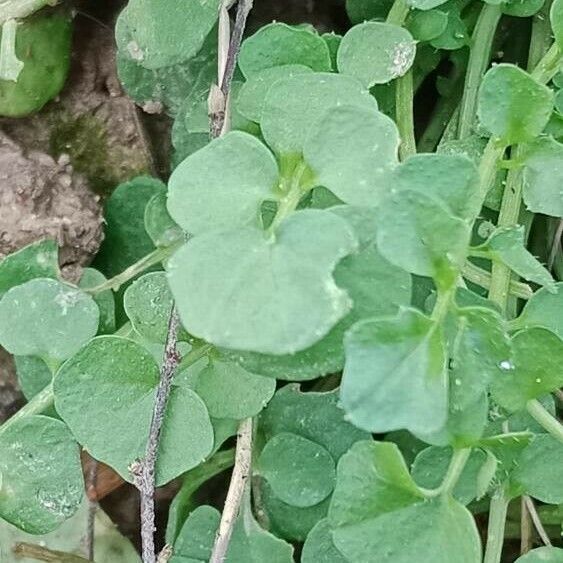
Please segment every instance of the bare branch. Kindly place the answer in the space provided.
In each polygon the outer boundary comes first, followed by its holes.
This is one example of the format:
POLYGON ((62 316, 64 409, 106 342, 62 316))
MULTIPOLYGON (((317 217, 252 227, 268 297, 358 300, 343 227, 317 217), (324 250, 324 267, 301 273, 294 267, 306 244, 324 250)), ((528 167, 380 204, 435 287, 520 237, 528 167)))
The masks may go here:
POLYGON ((95 519, 98 507, 98 503, 95 499, 98 469, 98 460, 92 459, 88 468, 88 472, 86 476, 86 483, 88 503, 87 525, 85 539, 85 548, 86 556, 89 561, 94 561, 94 545, 95 519))
POLYGON ((142 557, 143 563, 155 563, 156 559, 154 539, 155 521, 154 493, 155 489, 155 469, 160 435, 166 407, 174 374, 180 360, 177 348, 177 337, 179 322, 178 314, 174 305, 170 315, 163 361, 160 372, 160 379, 157 391, 144 459, 132 465, 131 469, 134 479, 134 483, 140 492, 141 502, 141 523, 142 557))
POLYGON ((24 558, 53 563, 88 563, 88 560, 75 554, 49 549, 39 545, 23 542, 15 544, 12 550, 14 554, 17 558, 24 558))
POLYGON ((224 563, 235 523, 238 516, 243 495, 250 475, 252 450, 252 419, 249 418, 242 421, 239 426, 237 434, 237 443, 234 467, 224 508, 209 563, 224 563))
POLYGON ((523 555, 527 553, 532 549, 533 541, 533 530, 531 518, 525 500, 526 500, 523 495, 521 498, 521 514, 520 525, 521 535, 520 550, 520 554, 523 555))

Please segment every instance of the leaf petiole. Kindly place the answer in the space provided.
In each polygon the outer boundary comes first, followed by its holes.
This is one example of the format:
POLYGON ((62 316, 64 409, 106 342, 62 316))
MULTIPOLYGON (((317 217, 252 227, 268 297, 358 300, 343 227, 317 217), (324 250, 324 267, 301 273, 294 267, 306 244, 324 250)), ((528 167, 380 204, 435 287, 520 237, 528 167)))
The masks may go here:
POLYGON ((0 427, 0 434, 1 434, 18 421, 28 416, 40 414, 54 404, 54 395, 52 383, 50 383, 40 392, 36 395, 25 405, 3 424, 0 427))
POLYGON ((483 563, 499 563, 501 559, 504 540, 504 533, 509 499, 503 487, 501 487, 494 492, 491 498, 487 536, 487 541, 483 563))
POLYGON ((552 416, 538 400, 534 399, 527 402, 526 409, 531 416, 550 434, 559 441, 563 443, 563 425, 553 416, 552 416))
POLYGON ((448 495, 452 493, 471 454, 472 448, 463 448, 459 449, 455 449, 451 459, 445 476, 441 484, 438 488, 430 490, 423 490, 424 494, 429 498, 448 495))

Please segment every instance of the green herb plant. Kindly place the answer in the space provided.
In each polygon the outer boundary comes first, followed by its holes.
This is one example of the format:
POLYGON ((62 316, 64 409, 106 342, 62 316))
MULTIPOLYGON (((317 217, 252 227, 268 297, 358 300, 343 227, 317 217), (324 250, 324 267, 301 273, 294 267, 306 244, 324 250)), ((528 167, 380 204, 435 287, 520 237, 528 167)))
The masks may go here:
POLYGON ((30 534, 51 532, 77 510, 83 493, 80 447, 130 481, 146 447, 173 305, 180 317, 177 364, 159 440, 155 474, 156 487, 182 476, 183 486, 171 505, 166 537, 174 563, 209 561, 222 514, 214 506, 198 503, 200 486, 235 463, 231 447, 241 420, 254 421, 248 448, 253 466, 234 515, 226 562, 326 563, 405 562, 470 563, 509 561, 510 527, 522 496, 547 546, 528 545, 518 562, 563 561, 559 537, 563 499, 563 426, 556 415, 563 378, 563 264, 559 240, 538 251, 537 231, 551 233, 563 216, 563 110, 562 97, 563 1, 397 0, 390 2, 347 0, 352 27, 343 35, 317 33, 312 27, 270 23, 243 41, 230 92, 229 131, 210 141, 207 100, 222 50, 219 0, 130 0, 116 24, 118 70, 125 89, 140 105, 155 104, 173 118, 174 169, 167 183, 142 176, 118 187, 106 203, 107 236, 96 259, 76 286, 61 280, 54 242, 35 243, 0 261, 0 344, 15 356, 20 383, 30 402, 0 428, 0 517, 30 534), (415 132, 420 87, 442 62, 451 70, 437 81, 438 100, 423 130, 415 132), (505 59, 490 65, 504 48, 505 59))

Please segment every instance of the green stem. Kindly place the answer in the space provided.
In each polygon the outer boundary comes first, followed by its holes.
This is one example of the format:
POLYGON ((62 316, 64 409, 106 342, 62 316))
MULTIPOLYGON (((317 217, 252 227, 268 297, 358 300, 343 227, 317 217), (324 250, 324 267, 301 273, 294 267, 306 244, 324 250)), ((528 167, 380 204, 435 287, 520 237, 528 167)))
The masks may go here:
POLYGON ((0 427, 0 435, 14 424, 28 416, 40 414, 54 404, 54 396, 52 382, 36 395, 25 405, 3 424, 0 427))
POLYGON ((449 309, 453 296, 454 296, 456 287, 454 287, 445 291, 438 291, 437 299, 434 305, 431 317, 436 323, 440 323, 445 317, 449 309))
MULTIPOLYGON (((462 272, 463 277, 469 281, 485 289, 489 289, 491 284, 491 273, 477 266, 467 260, 463 267, 462 272)), ((527 284, 511 279, 509 283, 509 292, 516 297, 527 300, 531 298, 533 294, 533 290, 527 284)))
POLYGON ((451 494, 456 485, 467 462, 473 448, 462 448, 454 450, 447 472, 439 488, 439 494, 444 495, 451 494))
POLYGON ((53 6, 57 4, 59 0, 0 0, 0 24, 1 24, 10 19, 21 19, 26 17, 46 6, 53 6))
POLYGON ((466 138, 471 132, 475 122, 479 88, 483 76, 490 62, 492 44, 501 14, 500 5, 484 3, 472 35, 471 48, 460 112, 458 135, 460 139, 466 138))
POLYGON ((404 22, 409 12, 410 8, 405 0, 395 0, 390 10, 386 19, 387 23, 396 25, 401 26, 404 22))
POLYGON ((395 90, 396 112, 396 121, 401 141, 399 148, 400 159, 403 161, 410 156, 416 154, 417 150, 414 129, 413 81, 412 70, 411 68, 405 75, 396 79, 395 90))
POLYGON ((213 347, 211 344, 206 343, 194 348, 183 357, 178 366, 176 370, 176 374, 196 363, 200 359, 207 354, 213 347))
POLYGON ((498 163, 502 158, 507 147, 499 144, 495 139, 491 138, 486 145, 482 155, 479 167, 480 185, 480 196, 484 199, 494 183, 497 172, 498 163))
POLYGON ((539 401, 534 399, 529 401, 526 406, 528 413, 550 434, 559 441, 563 443, 563 425, 545 409, 539 401))
POLYGON ((539 82, 543 84, 546 84, 558 73, 561 61, 561 52, 556 43, 553 43, 550 48, 531 73, 532 77, 539 82))
POLYGON ((170 257, 179 246, 180 242, 168 247, 156 249, 133 264, 117 275, 96 286, 89 288, 84 288, 84 291, 95 294, 108 290, 118 290, 120 286, 127 282, 144 271, 170 257))
POLYGON ((501 559, 504 540, 504 534, 508 504, 509 500, 503 488, 499 488, 494 493, 491 498, 487 536, 487 541, 483 563, 500 563, 501 559))

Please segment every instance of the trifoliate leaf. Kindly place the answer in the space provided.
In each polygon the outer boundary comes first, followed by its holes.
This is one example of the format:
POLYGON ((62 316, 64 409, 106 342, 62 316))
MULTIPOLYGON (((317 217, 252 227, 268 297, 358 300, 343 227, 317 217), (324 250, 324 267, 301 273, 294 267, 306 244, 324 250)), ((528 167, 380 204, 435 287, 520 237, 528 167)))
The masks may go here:
POLYGON ((431 10, 427 11, 416 11, 412 12, 406 24, 408 29, 416 41, 428 41, 437 38, 446 30, 448 23, 448 14, 440 10, 431 10))
POLYGON ((523 196, 525 204, 530 211, 563 218, 563 192, 561 186, 563 182, 563 169, 561 165, 563 158, 563 145, 551 138, 543 138, 537 140, 527 147, 524 159, 523 186, 523 196))
POLYGON ((543 327, 553 332, 563 339, 563 282, 556 283, 553 291, 543 288, 537 291, 526 303, 520 315, 516 320, 512 322, 512 328, 520 329, 531 327, 543 327))
POLYGON ((429 318, 414 309, 403 309, 396 318, 371 319, 359 322, 347 333, 345 341, 346 361, 340 394, 342 405, 350 421, 357 426, 366 430, 379 433, 404 428, 414 432, 431 432, 437 430, 445 423, 447 414, 447 378, 443 337, 439 326, 429 318))
POLYGON ((470 44, 470 35, 466 23, 461 17, 459 5, 455 3, 443 2, 439 0, 425 0, 425 4, 431 8, 441 4, 441 10, 447 13, 448 19, 446 28, 442 34, 435 38, 429 41, 430 46, 436 49, 448 50, 453 51, 460 49, 470 44), (437 1, 441 2, 436 5, 437 1))
POLYGON ((168 202, 168 210, 173 219, 185 230, 193 235, 214 231, 257 225, 259 220, 260 205, 266 199, 276 199, 273 192, 278 180, 278 169, 274 157, 262 143, 254 137, 243 132, 233 131, 215 140, 183 161, 174 171, 169 181, 168 202))
POLYGON ((347 294, 337 287, 332 277, 332 270, 341 259, 355 250, 356 240, 345 221, 326 211, 314 210, 302 210, 292 215, 282 223, 276 235, 268 238, 263 231, 251 228, 202 235, 194 238, 178 251, 169 261, 169 281, 183 324, 190 333, 216 345, 237 349, 276 354, 293 353, 307 348, 322 338, 350 310, 351 304, 347 294))
POLYGON ((97 305, 89 295, 74 287, 55 280, 44 278, 36 278, 9 290, 0 301, 0 344, 12 354, 38 356, 47 361, 60 362, 72 356, 91 338, 95 335, 98 329, 99 313, 97 305))
POLYGON ((555 281, 547 269, 543 267, 539 261, 525 248, 524 235, 524 226, 518 227, 511 227, 499 228, 492 233, 488 240, 477 248, 485 251, 489 253, 491 259, 502 262, 519 275, 525 279, 553 289, 555 281))
POLYGON ((446 206, 450 214, 458 218, 473 221, 479 212, 481 205, 481 198, 478 191, 479 179, 476 166, 470 159, 460 155, 430 154, 421 154, 412 156, 394 170, 391 184, 394 191, 415 191, 433 198, 446 206))
POLYGON ((314 506, 329 496, 334 488, 335 478, 335 461, 329 452, 320 445, 296 434, 286 432, 282 432, 271 438, 264 447, 257 462, 257 470, 268 482, 274 493, 282 501, 292 506, 303 507, 314 506))
POLYGON ((66 426, 60 421, 40 415, 32 415, 12 423, 0 432, 0 473, 2 480, 2 493, 0 497, 0 517, 28 533, 37 534, 44 534, 54 530, 75 513, 81 503, 83 492, 83 479, 78 446, 66 426))
POLYGON ((377 231, 377 245, 383 256, 393 263, 409 272, 422 276, 434 277, 435 281, 444 287, 449 287, 456 281, 457 273, 464 263, 470 236, 470 230, 467 222, 453 216, 445 205, 434 199, 417 191, 403 190, 391 194, 384 201, 378 210, 379 225, 377 231))
POLYGON ((343 106, 334 109, 322 118, 306 142, 303 149, 304 158, 315 174, 317 183, 327 188, 343 201, 352 205, 367 206, 376 206, 388 189, 389 173, 398 163, 398 154, 399 139, 397 127, 391 119, 373 108, 354 106, 343 106))
POLYGON ((322 72, 331 70, 331 61, 329 51, 325 41, 318 34, 302 27, 291 26, 280 22, 274 22, 259 29, 256 33, 245 40, 242 45, 239 60, 239 66, 246 78, 249 79, 264 69, 286 65, 305 65, 315 71, 322 72))
POLYGON ((563 386, 563 374, 561 367, 563 360, 563 342, 553 333, 541 328, 530 328, 517 333, 513 338, 512 344, 513 350, 513 363, 501 364, 501 368, 505 371, 505 375, 495 378, 492 382, 491 390, 494 400, 511 413, 525 408, 527 401, 538 398, 545 394, 563 386))
POLYGON ((43 12, 19 22, 16 32, 15 56, 23 63, 23 67, 16 80, 0 80, 0 116, 21 117, 41 109, 48 101, 56 96, 64 85, 70 64, 70 54, 72 30, 72 23, 68 15, 60 11, 43 12))
POLYGON ((396 25, 379 22, 365 22, 352 27, 344 36, 338 51, 337 60, 339 72, 353 77, 359 80, 368 89, 376 84, 384 84, 396 78, 404 75, 412 66, 416 52, 416 44, 412 36, 406 29, 396 25))
POLYGON ((161 192, 154 195, 147 203, 145 208, 144 219, 145 229, 155 246, 166 248, 171 246, 183 239, 184 235, 181 229, 174 221, 168 212, 166 204, 167 202, 166 194, 161 192))
MULTIPOLYGON (((115 332, 116 328, 115 305, 115 299, 112 291, 109 289, 93 294, 92 297, 98 307, 100 316, 99 320, 98 335, 111 334, 115 332)), ((95 287, 107 281, 107 278, 100 272, 93 268, 84 268, 78 286, 83 289, 95 287)))
MULTIPOLYGON (((57 411, 70 428, 79 443, 97 459, 111 465, 126 481, 133 481, 129 468, 134 461, 144 456, 159 376, 158 367, 149 352, 133 341, 118 336, 103 336, 94 339, 60 369, 54 381, 55 400, 57 411)), ((205 404, 193 391, 184 387, 174 387, 170 396, 165 415, 156 467, 156 484, 162 485, 186 471, 200 464, 213 449, 213 430, 205 404)))
POLYGON ((44 240, 32 243, 9 255, 0 260, 0 297, 11 288, 15 286, 20 285, 35 278, 49 278, 58 279, 60 275, 58 260, 58 247, 55 241, 51 240, 44 240))
POLYGON ((252 75, 243 85, 238 96, 236 104, 239 112, 249 119, 258 123, 262 120, 264 101, 269 90, 276 81, 285 78, 290 78, 298 74, 304 74, 313 72, 310 68, 301 64, 288 64, 281 66, 275 66, 266 68, 252 75))
POLYGON ((219 0, 169 0, 165 3, 158 0, 131 0, 121 14, 116 27, 116 38, 119 51, 147 69, 154 70, 176 64, 188 60, 199 51, 207 35, 215 24, 218 17, 219 0))
MULTIPOLYGON (((417 455, 411 469, 412 477, 420 487, 427 489, 437 489, 441 484, 446 474, 452 455, 452 448, 445 448, 432 446, 425 449, 417 455)), ((454 498, 464 505, 468 504, 477 497, 477 483, 479 472, 486 459, 486 454, 481 450, 473 449, 452 492, 454 498)))
POLYGON ((264 138, 270 147, 278 154, 293 154, 302 152, 308 136, 316 129, 323 117, 340 105, 349 105, 377 109, 377 102, 361 84, 353 78, 345 75, 324 73, 315 73, 311 74, 302 74, 279 80, 270 88, 264 102, 261 127, 264 138))
POLYGON ((518 465, 513 474, 513 479, 519 483, 527 494, 543 502, 551 504, 558 504, 563 503, 563 444, 549 434, 536 435, 532 441, 520 456, 518 465))
POLYGON ((275 380, 248 372, 234 363, 228 363, 215 358, 210 358, 207 366, 199 372, 193 389, 203 399, 211 416, 222 419, 241 419, 257 415, 266 405, 273 395, 275 390, 275 380))
POLYGON ((550 89, 536 81, 525 71, 513 65, 507 64, 498 64, 490 69, 485 75, 482 82, 479 96, 478 111, 478 117, 482 126, 503 143, 509 145, 529 141, 538 136, 543 130, 551 115, 553 107, 553 94, 550 89))
POLYGON ((348 560, 338 551, 334 545, 332 538, 332 529, 328 519, 323 519, 318 522, 309 533, 304 544, 301 559, 301 563, 347 563, 348 560))

